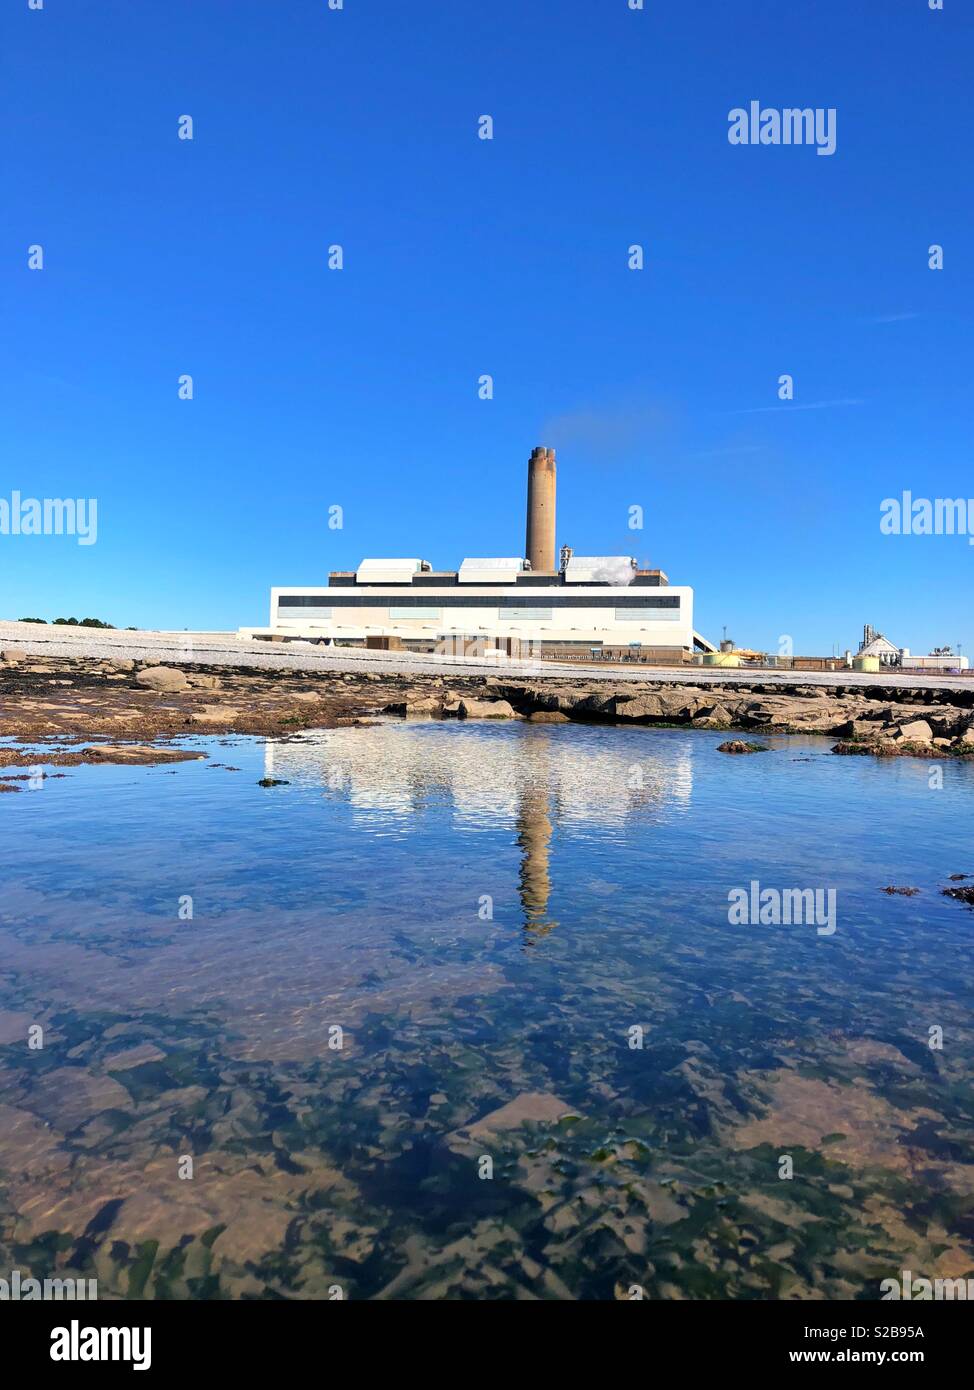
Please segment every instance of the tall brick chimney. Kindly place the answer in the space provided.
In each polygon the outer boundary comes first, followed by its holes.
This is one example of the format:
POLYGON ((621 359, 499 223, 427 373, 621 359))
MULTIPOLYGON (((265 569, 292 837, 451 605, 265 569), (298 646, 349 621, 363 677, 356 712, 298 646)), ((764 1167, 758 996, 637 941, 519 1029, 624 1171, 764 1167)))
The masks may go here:
POLYGON ((556 572, 555 543, 556 477, 555 450, 542 446, 534 447, 529 460, 528 477, 526 537, 525 553, 533 571, 556 572))

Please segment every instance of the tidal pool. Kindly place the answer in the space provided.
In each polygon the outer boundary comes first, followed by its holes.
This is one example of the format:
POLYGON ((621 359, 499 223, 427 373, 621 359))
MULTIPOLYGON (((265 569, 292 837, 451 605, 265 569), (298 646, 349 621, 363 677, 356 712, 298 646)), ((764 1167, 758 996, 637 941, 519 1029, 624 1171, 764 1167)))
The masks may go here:
POLYGON ((393 722, 279 739, 191 740, 209 759, 169 768, 83 767, 0 799, 4 853, 0 927, 0 1274, 97 1278, 99 1298, 627 1298, 877 1298, 882 1278, 974 1276, 974 1029, 971 1018, 974 911, 940 894, 952 874, 973 873, 974 766, 916 761, 832 757, 826 739, 772 737, 770 753, 735 758, 717 752, 718 733, 637 728, 393 722), (834 892, 834 932, 812 922, 732 924, 728 895, 770 889, 834 892))

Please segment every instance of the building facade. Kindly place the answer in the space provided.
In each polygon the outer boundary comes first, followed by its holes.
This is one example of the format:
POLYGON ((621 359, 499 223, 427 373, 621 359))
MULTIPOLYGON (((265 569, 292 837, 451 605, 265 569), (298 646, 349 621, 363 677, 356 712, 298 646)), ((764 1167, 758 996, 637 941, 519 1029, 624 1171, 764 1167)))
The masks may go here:
MULTIPOLYGON (((576 556, 558 574, 536 574, 525 568, 525 561, 467 560, 457 572, 432 572, 419 560, 364 562, 358 571, 331 573, 327 587, 275 587, 272 591, 268 630, 248 630, 247 635, 361 644, 371 637, 397 637, 407 646, 430 650, 464 639, 480 640, 485 644, 512 638, 534 649, 566 648, 627 650, 679 661, 694 652, 693 590, 684 586, 670 586, 660 571, 639 571, 630 560, 620 561, 630 571, 627 584, 591 577, 594 562, 576 556)), ((620 564, 619 556, 597 562, 620 564)))
POLYGON ((525 557, 469 558, 455 571, 435 571, 422 559, 365 559, 355 571, 332 571, 325 586, 274 587, 271 591, 269 627, 241 630, 241 636, 344 644, 393 643, 420 650, 467 650, 467 643, 536 655, 628 655, 651 661, 682 662, 698 651, 715 649, 693 630, 693 589, 671 585, 662 570, 639 568, 635 559, 625 556, 578 556, 566 545, 555 562, 555 516, 556 482, 554 450, 539 446, 529 457, 525 557))

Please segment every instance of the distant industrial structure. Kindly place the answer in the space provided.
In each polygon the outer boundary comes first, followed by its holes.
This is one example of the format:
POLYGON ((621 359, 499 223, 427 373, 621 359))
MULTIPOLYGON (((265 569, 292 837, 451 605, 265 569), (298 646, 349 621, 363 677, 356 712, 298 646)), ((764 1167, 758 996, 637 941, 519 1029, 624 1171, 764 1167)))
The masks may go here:
POLYGON ((641 568, 630 556, 577 556, 569 546, 563 546, 556 564, 556 465, 554 449, 539 446, 532 451, 528 465, 525 556, 507 558, 465 558, 457 571, 435 571, 420 558, 363 559, 357 570, 330 572, 327 586, 276 587, 271 590, 269 627, 240 629, 241 636, 413 649, 518 654, 528 648, 534 655, 631 658, 674 665, 692 659, 694 652, 713 652, 716 648, 693 629, 693 589, 670 584, 663 570, 641 568))
POLYGON ((858 648, 857 656, 861 658, 875 658, 881 666, 899 666, 903 654, 901 650, 881 633, 876 631, 870 624, 865 624, 863 630, 863 636, 858 648))
POLYGON ((869 624, 865 624, 855 661, 869 667, 875 660, 879 669, 894 668, 905 670, 927 670, 944 672, 968 670, 969 665, 968 658, 953 652, 949 646, 938 648, 928 655, 912 655, 908 648, 900 648, 869 624))

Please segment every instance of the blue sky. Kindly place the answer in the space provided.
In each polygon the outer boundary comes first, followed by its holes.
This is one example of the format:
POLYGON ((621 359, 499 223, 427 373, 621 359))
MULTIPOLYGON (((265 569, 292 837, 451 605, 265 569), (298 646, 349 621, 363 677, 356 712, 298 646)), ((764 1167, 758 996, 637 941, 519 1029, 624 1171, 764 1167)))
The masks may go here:
POLYGON ((648 0, 642 13, 614 0, 346 0, 341 12, 313 0, 46 0, 41 11, 7 0, 2 9, 3 315, 0 495, 98 498, 98 541, 0 535, 0 617, 94 615, 121 625, 228 628, 265 621, 270 585, 316 583, 367 555, 418 555, 447 568, 469 555, 522 553, 526 457, 535 443, 558 450, 560 539, 582 553, 631 553, 695 588, 698 629, 774 649, 782 633, 808 654, 854 645, 865 620, 916 652, 960 640, 974 656, 973 549, 965 537, 880 535, 880 503, 887 496, 974 497, 972 466, 970 75, 974 67, 974 14, 958 0, 933 13, 925 0, 648 0), (749 104, 836 108, 837 152, 828 158, 807 147, 729 145, 728 111, 749 104), (944 245, 944 271, 928 269, 927 247, 944 245), (794 402, 777 400, 781 374, 794 376, 794 402), (627 269, 632 243, 645 246, 645 270, 627 269), (31 244, 44 246, 44 270, 26 269, 31 244), (327 269, 331 243, 344 246, 344 270, 327 269), (193 375, 194 400, 178 400, 178 377, 193 375), (494 117, 494 140, 477 139, 480 115, 494 117), (182 114, 193 116, 194 140, 176 138, 182 114), (478 377, 494 377, 494 399, 478 399, 478 377), (631 505, 644 507, 644 531, 628 529, 631 505), (344 528, 328 529, 331 505, 343 507, 344 528))

